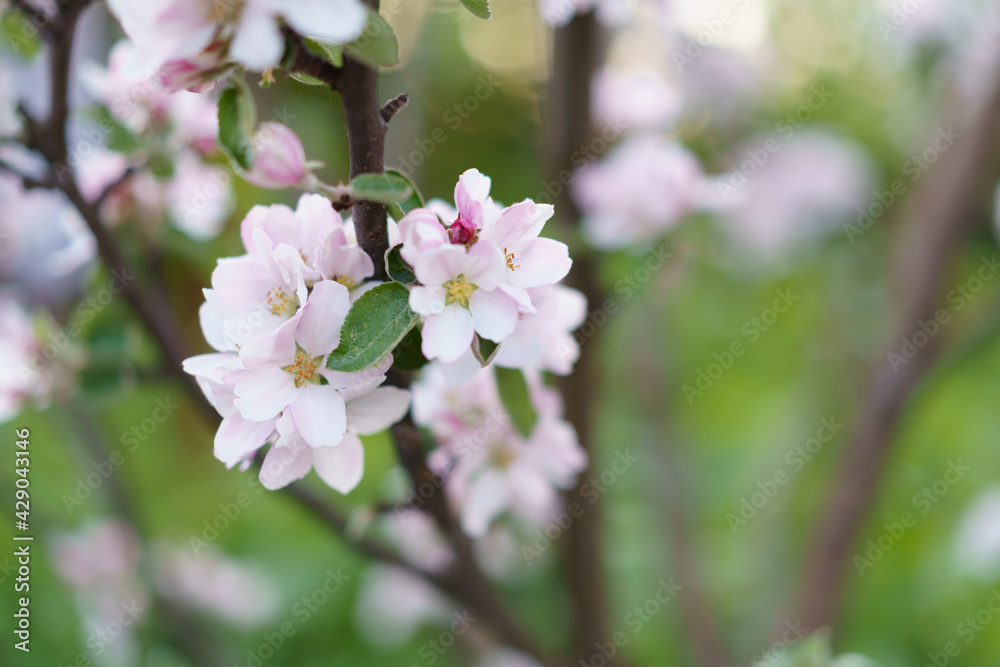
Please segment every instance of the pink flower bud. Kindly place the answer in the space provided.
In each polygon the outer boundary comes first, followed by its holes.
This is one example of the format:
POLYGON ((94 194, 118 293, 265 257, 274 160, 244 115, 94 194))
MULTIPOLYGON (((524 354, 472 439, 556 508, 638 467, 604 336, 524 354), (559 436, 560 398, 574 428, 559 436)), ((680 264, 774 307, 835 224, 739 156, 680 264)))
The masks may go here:
POLYGON ((478 234, 478 230, 475 224, 460 217, 448 228, 448 233, 449 239, 452 244, 469 246, 477 240, 478 234))
POLYGON ((246 175, 246 179, 259 187, 270 189, 283 189, 301 186, 310 177, 303 144, 294 131, 282 124, 273 122, 265 122, 260 125, 252 140, 255 156, 252 168, 246 175))

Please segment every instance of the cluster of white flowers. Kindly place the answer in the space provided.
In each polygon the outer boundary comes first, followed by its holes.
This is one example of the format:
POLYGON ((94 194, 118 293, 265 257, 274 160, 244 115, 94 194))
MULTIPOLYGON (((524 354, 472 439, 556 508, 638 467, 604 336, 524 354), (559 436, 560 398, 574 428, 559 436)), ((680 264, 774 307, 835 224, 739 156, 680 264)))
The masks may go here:
POLYGON ((315 469, 324 481, 344 494, 354 488, 362 478, 364 454, 359 436, 380 431, 402 418, 409 406, 409 392, 390 387, 380 387, 393 360, 390 354, 375 367, 355 374, 327 370, 326 358, 339 344, 341 328, 354 298, 365 289, 363 283, 375 273, 370 257, 349 241, 347 228, 326 197, 303 194, 295 211, 283 205, 253 208, 242 224, 241 232, 247 255, 220 259, 200 314, 205 339, 219 352, 188 358, 184 369, 195 376, 223 419, 215 440, 215 455, 229 466, 247 462, 267 441, 274 443, 263 462, 260 479, 268 489, 280 488, 315 469))
POLYGON ((402 242, 401 255, 413 268, 419 285, 411 289, 410 306, 424 317, 422 353, 428 358, 451 364, 469 355, 475 335, 498 344, 522 329, 521 344, 510 346, 519 352, 507 352, 506 365, 529 367, 541 359, 553 359, 546 367, 555 372, 566 372, 566 366, 576 359, 576 348, 565 338, 581 323, 584 315, 578 299, 556 285, 568 272, 572 264, 566 244, 538 235, 553 214, 553 206, 528 200, 503 208, 490 197, 491 180, 474 168, 462 174, 455 189, 455 210, 442 202, 410 211, 398 224, 402 242), (528 333, 548 324, 553 335, 542 341, 528 333), (560 302, 560 308, 540 313, 537 302, 560 302), (564 301, 578 302, 565 306, 564 301))
POLYGON ((157 0, 137 2, 132 0, 110 0, 109 7, 119 20, 125 32, 138 48, 130 63, 132 70, 155 70, 162 85, 169 90, 204 90, 236 66, 253 71, 263 71, 278 66, 285 51, 285 40, 281 26, 286 25, 301 35, 321 42, 341 44, 357 38, 365 28, 369 10, 358 0, 157 0))

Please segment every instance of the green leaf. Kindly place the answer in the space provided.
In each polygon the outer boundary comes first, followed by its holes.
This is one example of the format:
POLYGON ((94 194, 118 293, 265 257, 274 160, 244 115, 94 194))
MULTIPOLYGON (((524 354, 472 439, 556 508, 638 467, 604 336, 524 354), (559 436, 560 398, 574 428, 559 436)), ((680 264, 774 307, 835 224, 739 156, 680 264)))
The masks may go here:
POLYGON ((463 5, 473 14, 478 17, 485 20, 492 20, 492 12, 488 0, 461 0, 463 5))
POLYGON ((420 317, 409 308, 409 290, 399 283, 392 282, 379 285, 365 293, 351 306, 341 331, 340 345, 327 358, 327 369, 343 372, 357 372, 375 366, 400 343, 409 330, 415 326, 420 317))
POLYGON ((398 43, 390 25, 377 12, 372 9, 369 13, 367 26, 361 36, 355 41, 345 45, 344 50, 349 56, 374 68, 383 67, 390 67, 398 63, 398 43))
POLYGON ((314 77, 297 72, 293 72, 290 76, 297 81, 306 85, 315 86, 325 86, 326 84, 322 81, 314 77))
POLYGON ((219 97, 218 105, 219 127, 218 143, 222 151, 232 161, 240 167, 247 170, 251 168, 253 160, 251 137, 256 125, 256 112, 253 100, 244 83, 240 82, 236 85, 225 89, 219 97))
POLYGON ((413 327, 406 335, 393 352, 394 362, 393 366, 399 370, 410 371, 416 371, 423 367, 428 361, 422 352, 422 339, 421 332, 419 327, 413 327))
POLYGON ((0 19, 0 32, 3 38, 3 43, 7 45, 7 50, 23 61, 32 61, 42 48, 42 41, 38 30, 22 12, 16 9, 5 11, 0 19))
POLYGON ((518 430, 525 438, 529 437, 536 420, 536 414, 530 398, 526 380, 520 370, 496 367, 495 371, 499 393, 502 401, 518 430))
POLYGON ((385 173, 406 181, 413 190, 409 197, 401 201, 392 203, 389 207, 389 213, 397 222, 407 213, 416 208, 421 208, 425 207, 425 200, 414 182, 404 173, 396 169, 386 168, 385 173))
POLYGON ((477 334, 475 334, 472 348, 474 355, 483 368, 491 363, 499 350, 500 344, 490 340, 482 338, 477 334))
POLYGON ((389 276, 393 281, 407 285, 414 283, 416 278, 412 268, 407 264, 400 254, 402 245, 398 244, 385 252, 385 264, 386 270, 389 276))
POLYGON ((391 174, 361 174, 352 180, 348 186, 350 195, 357 199, 362 200, 385 203, 397 202, 405 199, 410 196, 413 190, 407 180, 391 174))
POLYGON ((328 60, 334 65, 339 67, 343 65, 343 46, 339 44, 324 42, 320 40, 305 38, 304 41, 307 47, 312 53, 328 60))
POLYGON ((130 154, 140 148, 139 138, 128 128, 115 118, 108 108, 102 105, 85 107, 84 114, 98 124, 99 130, 106 135, 105 146, 110 150, 124 154, 130 154))

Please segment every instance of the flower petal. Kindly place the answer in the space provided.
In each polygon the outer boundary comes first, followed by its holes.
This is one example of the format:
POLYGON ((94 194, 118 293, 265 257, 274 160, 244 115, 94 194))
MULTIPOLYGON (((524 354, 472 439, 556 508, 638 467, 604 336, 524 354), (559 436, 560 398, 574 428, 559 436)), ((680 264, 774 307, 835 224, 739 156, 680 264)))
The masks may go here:
POLYGON ((348 289, 343 285, 332 280, 324 280, 315 284, 301 315, 295 334, 296 343, 312 356, 325 356, 337 348, 340 338, 340 332, 351 305, 348 289))
POLYGON ((481 336, 495 342, 500 342, 514 331, 518 318, 517 304, 509 296, 498 290, 491 292, 477 290, 470 298, 469 307, 475 327, 475 331, 481 336))
POLYGON ((334 489, 345 494, 357 487, 363 477, 364 467, 364 449, 359 437, 352 433, 347 433, 340 444, 330 447, 320 447, 312 449, 313 466, 321 479, 334 489))
POLYGON ((297 391, 294 379, 291 374, 275 366, 263 366, 245 371, 240 377, 235 386, 236 400, 234 404, 245 419, 258 422, 272 419, 297 398, 297 391))
POLYGON ((509 491, 505 476, 498 472, 490 470, 484 473, 472 482, 471 490, 462 507, 461 514, 461 527, 465 533, 474 538, 480 538, 486 534, 493 519, 509 505, 509 491))
POLYGON ((446 363, 452 363, 461 357, 472 343, 474 330, 473 319, 469 311, 456 303, 445 307, 440 314, 429 317, 424 325, 422 332, 422 350, 425 356, 429 359, 439 358, 446 363))
POLYGON ((512 257, 511 264, 517 267, 513 270, 508 269, 506 273, 506 280, 513 285, 523 287, 536 287, 549 284, 553 284, 563 279, 568 273, 572 264, 566 244, 547 238, 537 238, 512 257))
POLYGON ((263 462, 259 478, 264 487, 270 490, 276 490, 304 477, 310 470, 312 466, 312 459, 311 448, 303 444, 298 446, 286 447, 271 447, 267 453, 263 462))
POLYGON ((312 447, 334 446, 341 442, 346 431, 347 421, 344 401, 335 388, 328 385, 307 384, 297 390, 298 396, 289 407, 296 426, 304 441, 312 447))
POLYGON ((410 402, 410 395, 408 391, 392 387, 380 387, 370 393, 349 402, 346 408, 348 427, 352 432, 364 435, 374 434, 386 429, 403 418, 409 408, 410 402))
POLYGON ((267 12, 258 10, 252 3, 248 3, 241 12, 235 36, 229 47, 229 57, 253 71, 260 71, 278 64, 284 51, 284 42, 275 17, 267 12))
POLYGON ((476 169, 469 169, 461 175, 455 189, 455 200, 460 217, 472 222, 478 227, 482 227, 484 205, 489 196, 491 185, 491 179, 481 173, 476 169))
POLYGON ((214 444, 214 453, 217 459, 231 467, 264 445, 274 432, 275 426, 272 420, 257 422, 247 420, 238 413, 234 412, 222 421, 215 437, 214 444))

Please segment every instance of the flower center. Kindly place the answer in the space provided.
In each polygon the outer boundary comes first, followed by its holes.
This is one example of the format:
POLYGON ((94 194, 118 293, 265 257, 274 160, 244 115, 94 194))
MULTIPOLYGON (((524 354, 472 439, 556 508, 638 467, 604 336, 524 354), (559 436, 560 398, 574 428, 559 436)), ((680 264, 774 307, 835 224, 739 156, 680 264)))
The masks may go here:
POLYGON ((219 23, 225 23, 232 22, 237 16, 243 4, 243 0, 211 0, 205 8, 205 16, 210 20, 219 23))
POLYGON ((514 265, 513 262, 516 255, 512 252, 508 252, 506 247, 504 249, 505 254, 507 267, 511 272, 520 267, 520 265, 514 265))
POLYGON ((353 280, 350 276, 344 275, 339 275, 334 278, 335 282, 343 285, 350 290, 358 286, 358 283, 353 280))
POLYGON ((289 296, 282 288, 275 288, 268 292, 267 297, 267 304, 270 306, 271 314, 277 316, 293 314, 298 307, 298 298, 294 296, 289 296))
POLYGON ((459 274, 454 280, 445 282, 443 285, 446 291, 446 305, 450 305, 457 302, 463 307, 468 308, 470 296, 479 288, 467 280, 464 274, 459 274))
POLYGON ((515 450, 507 444, 503 444, 496 447, 493 452, 491 458, 492 465, 497 468, 506 469, 517 459, 515 450))
POLYGON ((307 382, 318 382, 316 371, 319 366, 319 361, 315 359, 300 348, 297 353, 293 364, 284 369, 293 375, 297 387, 301 387, 307 382))
POLYGON ((478 240, 478 228, 471 222, 460 217, 448 228, 448 234, 450 242, 457 245, 464 245, 468 248, 478 240))

